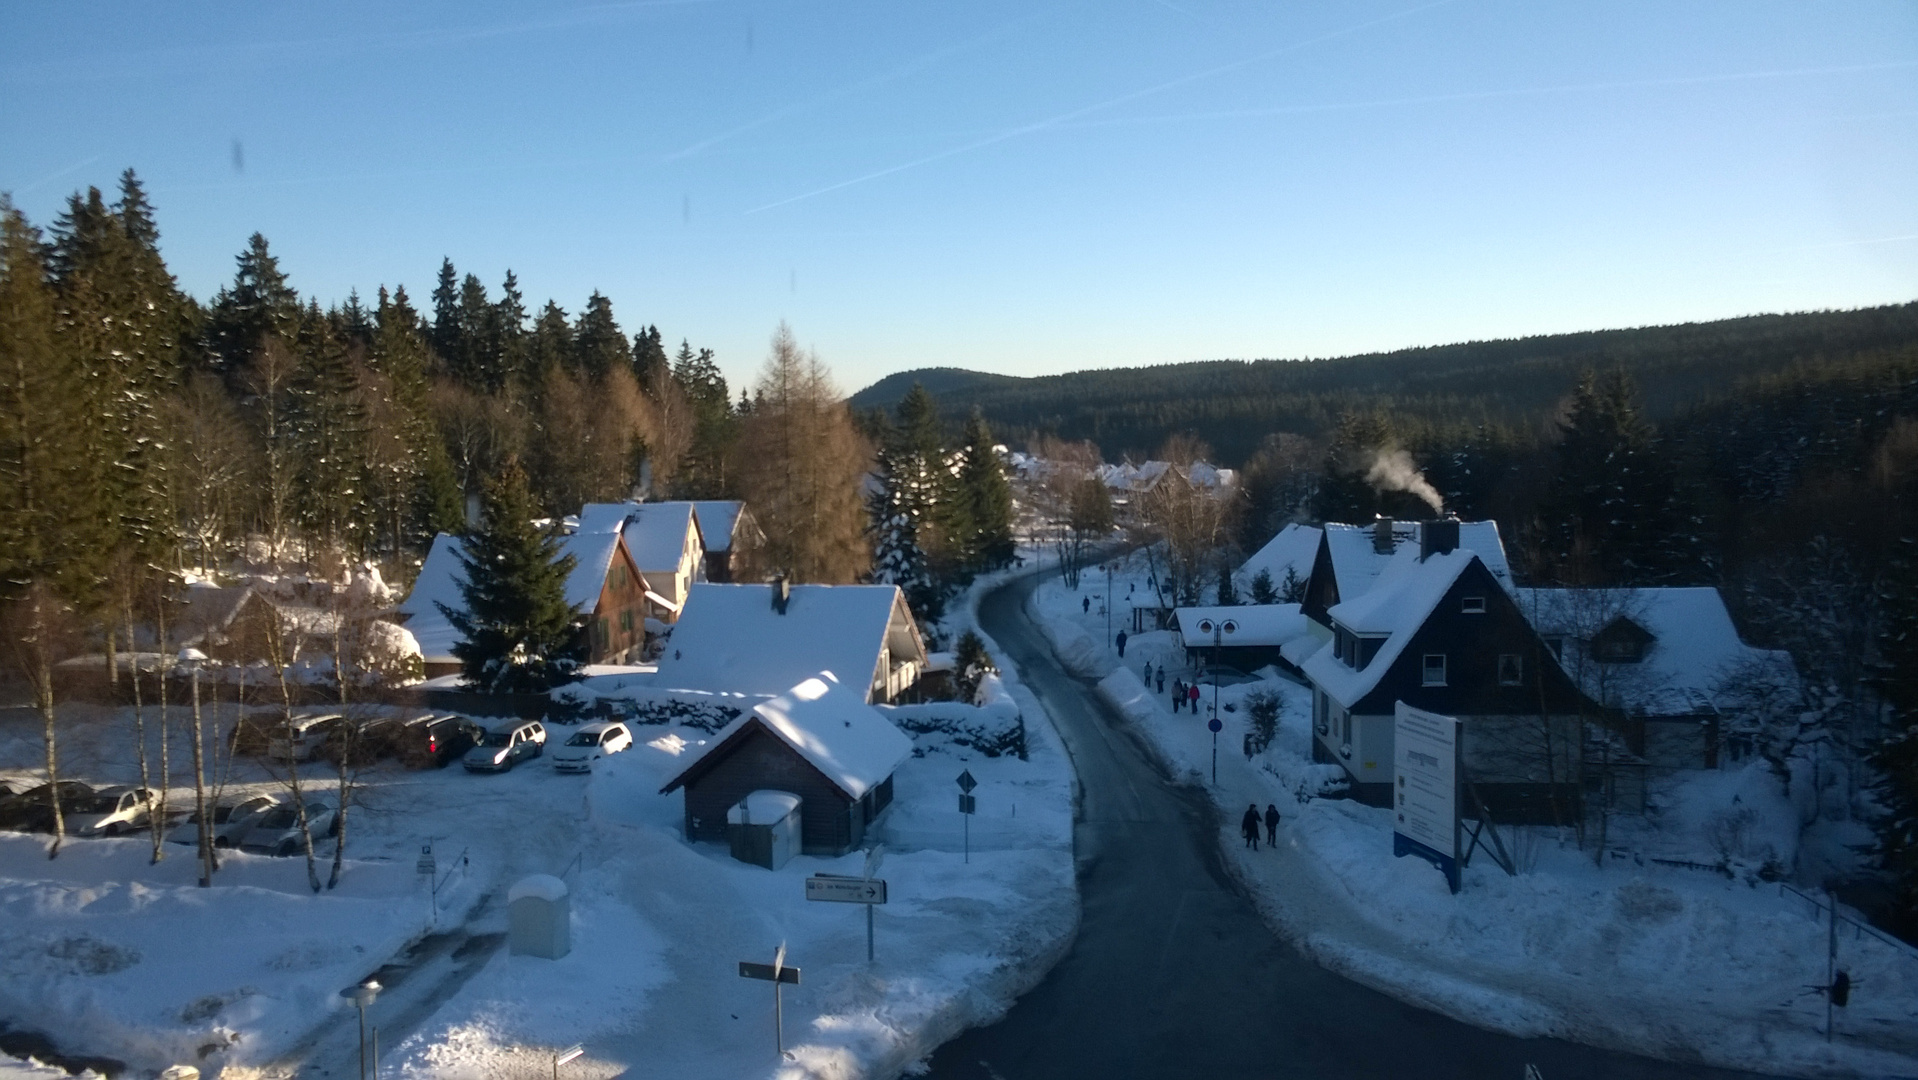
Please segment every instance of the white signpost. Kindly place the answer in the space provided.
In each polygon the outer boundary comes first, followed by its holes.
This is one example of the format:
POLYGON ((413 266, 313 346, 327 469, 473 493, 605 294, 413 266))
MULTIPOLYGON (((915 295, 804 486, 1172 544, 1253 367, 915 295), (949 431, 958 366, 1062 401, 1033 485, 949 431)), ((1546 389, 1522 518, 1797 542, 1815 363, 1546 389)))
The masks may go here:
POLYGON ((875 959, 873 906, 888 903, 887 881, 874 877, 883 861, 885 850, 882 844, 868 850, 863 876, 855 877, 820 873, 805 879, 806 900, 811 901, 854 903, 865 905, 869 964, 875 959))
POLYGON ((1400 701, 1395 706, 1393 805, 1394 809, 1394 856, 1417 855, 1433 862, 1444 873, 1453 893, 1460 891, 1458 787, 1459 720, 1411 707, 1400 701))

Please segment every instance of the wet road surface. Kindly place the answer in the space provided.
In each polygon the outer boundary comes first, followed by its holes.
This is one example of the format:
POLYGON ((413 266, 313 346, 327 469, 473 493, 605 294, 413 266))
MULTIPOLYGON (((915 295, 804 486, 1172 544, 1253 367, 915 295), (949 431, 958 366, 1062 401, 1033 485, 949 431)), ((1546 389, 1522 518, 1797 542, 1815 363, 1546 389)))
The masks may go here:
POLYGON ((1022 679, 1047 707, 1073 760, 1082 792, 1074 834, 1083 912, 1079 934, 1067 957, 997 1025, 967 1032, 934 1053, 930 1074, 940 1080, 1012 1080, 1166 1078, 1523 1078, 1529 1063, 1547 1080, 1734 1077, 1748 1074, 1663 1062, 1546 1039, 1520 1039, 1488 1032, 1404 1004, 1323 970, 1277 938, 1224 868, 1216 815, 1203 790, 1172 785, 1084 681, 1064 674, 1021 608, 1037 578, 1027 578, 986 596, 979 621, 1016 663, 1022 679))

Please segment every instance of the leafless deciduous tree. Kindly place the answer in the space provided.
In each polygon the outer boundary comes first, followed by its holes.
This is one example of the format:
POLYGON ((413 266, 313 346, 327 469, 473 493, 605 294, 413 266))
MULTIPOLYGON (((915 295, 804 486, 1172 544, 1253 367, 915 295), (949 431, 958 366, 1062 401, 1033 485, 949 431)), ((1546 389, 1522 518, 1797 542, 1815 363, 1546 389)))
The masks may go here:
POLYGON ((1169 463, 1163 474, 1137 499, 1139 506, 1138 522, 1148 542, 1164 541, 1166 550, 1165 584, 1174 604, 1197 604, 1204 584, 1216 564, 1225 539, 1226 505, 1216 494, 1189 481, 1191 466, 1209 454, 1204 444, 1186 436, 1175 436, 1162 448, 1159 459, 1169 463))
POLYGON ((298 374, 298 360, 276 335, 264 335, 240 378, 250 400, 253 423, 261 445, 260 474, 258 478, 259 522, 269 544, 270 558, 279 559, 289 537, 297 468, 293 429, 290 419, 293 386, 298 374))
POLYGON ((33 705, 42 722, 45 772, 53 829, 47 852, 49 860, 58 857, 64 835, 64 810, 59 798, 58 724, 54 666, 75 643, 71 613, 47 585, 32 582, 18 599, 8 605, 0 631, 4 633, 9 660, 29 687, 33 705))
POLYGON ((780 324, 759 380, 754 408, 741 427, 741 487, 765 534, 764 561, 767 568, 796 582, 847 583, 869 570, 871 554, 865 535, 866 518, 860 487, 871 466, 871 449, 859 434, 826 366, 813 351, 801 349, 787 326, 780 324))
POLYGON ((165 492, 179 537, 192 552, 202 573, 223 561, 232 541, 245 525, 251 467, 255 457, 253 440, 215 377, 204 374, 193 378, 179 395, 164 399, 158 411, 170 434, 165 492))

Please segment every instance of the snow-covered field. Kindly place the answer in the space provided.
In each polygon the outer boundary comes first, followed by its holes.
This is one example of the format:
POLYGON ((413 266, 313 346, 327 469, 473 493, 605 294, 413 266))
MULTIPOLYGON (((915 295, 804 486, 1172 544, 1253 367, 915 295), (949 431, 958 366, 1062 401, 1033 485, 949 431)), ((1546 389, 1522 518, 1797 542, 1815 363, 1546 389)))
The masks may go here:
MULTIPOLYGON (((695 727, 641 726, 634 750, 603 760, 589 777, 558 775, 540 758, 500 776, 378 767, 365 773, 340 889, 312 895, 302 860, 228 854, 212 889, 197 889, 192 848, 170 844, 167 860, 150 866, 148 838, 68 841, 57 861, 44 858, 44 838, 0 833, 0 1021, 50 1035, 63 1052, 118 1058, 143 1071, 186 1062, 235 1078, 285 1075, 299 1062, 352 1072, 353 1008, 339 992, 379 970, 432 930, 432 903, 414 864, 423 843, 433 842, 442 876, 458 865, 440 896, 438 924, 474 968, 454 978, 444 957, 409 985, 403 972, 370 1011, 386 1067, 410 1078, 515 1076, 550 1067, 551 1048, 584 1042, 586 1057, 563 1068, 575 1080, 611 1075, 856 1077, 897 1075, 964 1027, 992 1021, 1062 955, 1076 926, 1070 764, 1041 707, 1009 674, 978 713, 987 728, 1023 713, 1030 760, 985 754, 937 731, 915 735, 915 754, 896 773, 894 806, 877 822, 891 902, 876 910, 876 963, 866 963, 864 913, 855 905, 806 902, 802 880, 813 872, 860 873, 865 856, 797 857, 776 873, 736 862, 721 847, 682 840, 682 796, 657 793, 707 731, 695 727), (530 872, 562 875, 572 889, 573 953, 556 962, 512 955, 502 947, 505 887, 530 872), (784 991, 786 1060, 775 1057, 771 986, 737 975, 739 960, 768 961, 782 942, 805 981, 784 991), (954 780, 963 769, 979 780, 967 860, 954 780)), ((130 710, 69 708, 62 752, 71 776, 99 785, 136 782, 130 710)), ((0 777, 29 782, 41 751, 32 717, 0 713, 0 777)), ((280 789, 244 758, 234 766, 227 792, 280 789)), ((185 741, 174 742, 175 777, 186 770, 185 741)), ((174 808, 190 803, 191 790, 175 783, 174 808)))
MULTIPOLYGON (((1087 574, 1079 593, 1055 579, 1036 590, 1029 610, 1069 667, 1102 679, 1100 692, 1139 728, 1173 773, 1209 789, 1221 810, 1221 844, 1271 923, 1326 967, 1409 1001, 1478 1025, 1524 1036, 1554 1036, 1678 1060, 1801 1075, 1918 1075, 1918 955, 1840 927, 1839 962, 1855 979, 1851 1005, 1840 1012, 1833 1044, 1824 1042, 1824 999, 1806 990, 1826 978, 1827 926, 1806 903, 1773 885, 1656 864, 1609 860, 1604 867, 1548 829, 1507 830, 1522 873, 1511 878, 1481 854, 1465 872, 1463 892, 1451 895, 1440 872, 1418 858, 1393 858, 1390 813, 1341 799, 1308 798, 1337 767, 1311 764, 1307 689, 1284 679, 1222 689, 1217 786, 1210 784, 1213 738, 1205 727, 1212 691, 1198 715, 1171 712, 1165 695, 1141 686, 1142 663, 1172 664, 1167 690, 1185 661, 1171 632, 1131 636, 1123 666, 1105 640, 1104 575, 1087 574), (1243 756, 1244 696, 1255 689, 1279 694, 1284 703, 1278 738, 1254 760, 1243 756), (1248 804, 1277 804, 1283 816, 1278 849, 1247 850, 1238 835, 1238 818, 1248 804)), ((1753 810, 1748 845, 1790 850, 1797 818, 1764 766, 1690 775, 1654 794, 1666 812, 1650 824, 1625 823, 1624 835, 1662 851, 1709 850, 1708 822, 1734 798, 1753 810)), ((1114 577, 1114 627, 1129 619, 1126 592, 1146 590, 1142 572, 1114 577)))

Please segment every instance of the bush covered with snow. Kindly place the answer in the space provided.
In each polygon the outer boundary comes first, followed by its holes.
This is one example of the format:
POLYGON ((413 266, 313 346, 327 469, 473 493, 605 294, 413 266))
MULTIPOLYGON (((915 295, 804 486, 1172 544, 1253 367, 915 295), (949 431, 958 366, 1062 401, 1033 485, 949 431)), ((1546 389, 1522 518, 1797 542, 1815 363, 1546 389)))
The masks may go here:
POLYGON ((955 745, 977 750, 989 758, 1009 755, 1027 757, 1026 730, 1023 717, 996 675, 987 675, 981 684, 981 696, 987 698, 987 704, 977 706, 954 702, 878 707, 894 724, 914 737, 917 754, 922 754, 927 745, 941 738, 955 745))

